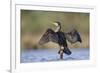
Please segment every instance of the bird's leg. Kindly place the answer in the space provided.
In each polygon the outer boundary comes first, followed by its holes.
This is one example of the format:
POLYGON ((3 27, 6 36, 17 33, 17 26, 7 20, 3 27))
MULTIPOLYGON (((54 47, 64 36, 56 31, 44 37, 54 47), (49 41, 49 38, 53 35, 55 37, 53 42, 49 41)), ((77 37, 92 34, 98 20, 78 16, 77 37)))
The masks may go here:
POLYGON ((60 54, 61 49, 63 49, 62 45, 61 47, 60 45, 60 51, 59 49, 58 54, 60 54))
POLYGON ((64 59, 63 58, 64 47, 60 46, 60 51, 59 49, 58 54, 60 54, 60 59, 64 59))
POLYGON ((62 46, 60 49, 60 59, 63 59, 63 52, 64 48, 62 46))
POLYGON ((59 49, 58 54, 60 54, 61 46, 60 47, 60 51, 59 49))

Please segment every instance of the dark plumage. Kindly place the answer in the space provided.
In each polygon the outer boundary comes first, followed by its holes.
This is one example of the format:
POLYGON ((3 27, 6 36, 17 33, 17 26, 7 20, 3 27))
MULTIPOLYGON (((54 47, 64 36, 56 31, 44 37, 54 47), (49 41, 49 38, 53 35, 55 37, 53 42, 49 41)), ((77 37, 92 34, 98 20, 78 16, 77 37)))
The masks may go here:
MULTIPOLYGON (((76 29, 74 29, 67 33, 61 31, 61 24, 62 23, 58 22, 53 23, 57 26, 57 29, 54 31, 51 29, 50 28, 46 30, 46 31, 41 38, 39 42, 40 45, 41 43, 41 45, 49 42, 50 41, 51 41, 58 44, 60 46, 60 50, 63 49, 63 52, 66 54, 70 55, 71 53, 71 52, 68 47, 67 43, 66 39, 67 40, 71 43, 80 42, 82 42, 80 35, 76 29), (63 47, 63 48, 62 49, 62 47, 63 47)), ((61 51, 57 52, 60 53, 60 52, 61 51)))

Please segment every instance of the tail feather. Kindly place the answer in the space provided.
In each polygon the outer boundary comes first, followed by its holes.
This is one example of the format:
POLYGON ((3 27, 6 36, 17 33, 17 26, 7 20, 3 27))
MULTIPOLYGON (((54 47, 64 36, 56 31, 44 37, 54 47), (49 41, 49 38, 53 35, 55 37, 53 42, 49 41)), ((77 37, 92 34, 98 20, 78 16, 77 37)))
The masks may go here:
POLYGON ((66 47, 64 47, 64 51, 63 52, 68 55, 71 55, 72 52, 66 47))

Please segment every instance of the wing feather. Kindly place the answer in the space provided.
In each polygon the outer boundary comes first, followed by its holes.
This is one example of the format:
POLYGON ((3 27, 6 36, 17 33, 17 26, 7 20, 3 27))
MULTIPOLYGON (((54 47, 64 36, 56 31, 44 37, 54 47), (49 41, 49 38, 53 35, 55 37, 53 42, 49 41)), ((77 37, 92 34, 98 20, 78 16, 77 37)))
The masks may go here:
POLYGON ((77 41, 77 37, 75 35, 74 38, 71 34, 65 33, 64 32, 66 39, 67 41, 68 39, 68 42, 72 43, 76 43, 77 41))
POLYGON ((59 42, 58 41, 58 36, 56 32, 55 32, 51 29, 46 29, 48 30, 44 33, 39 42, 39 44, 42 44, 40 45, 47 43, 51 41, 55 43, 59 42))
POLYGON ((65 34, 66 40, 67 40, 71 43, 82 42, 81 37, 77 30, 75 29, 71 30, 70 32, 66 33, 63 34, 65 34))

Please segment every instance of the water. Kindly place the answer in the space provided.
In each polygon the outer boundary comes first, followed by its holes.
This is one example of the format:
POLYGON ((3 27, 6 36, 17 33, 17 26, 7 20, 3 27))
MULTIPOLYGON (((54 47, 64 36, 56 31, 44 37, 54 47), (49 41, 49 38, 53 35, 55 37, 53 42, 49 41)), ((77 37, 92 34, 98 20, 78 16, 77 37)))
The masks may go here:
MULTIPOLYGON (((42 62, 55 61, 63 61, 61 60, 60 60, 58 52, 58 50, 53 50, 43 49, 45 50, 41 49, 42 50, 38 49, 40 50, 26 50, 21 52, 21 61, 20 59, 21 63, 25 63, 38 62, 42 62)), ((77 60, 88 60, 89 58, 89 49, 83 48, 79 49, 71 49, 72 53, 73 54, 69 55, 64 54, 64 60, 63 58, 64 61, 77 60)))

